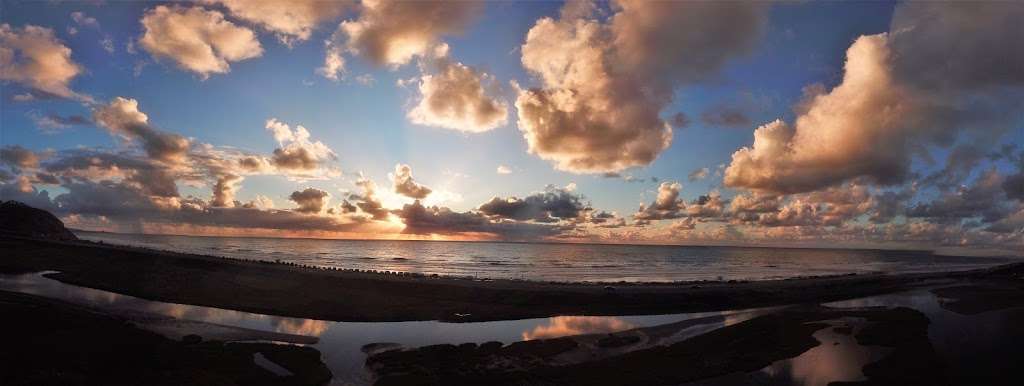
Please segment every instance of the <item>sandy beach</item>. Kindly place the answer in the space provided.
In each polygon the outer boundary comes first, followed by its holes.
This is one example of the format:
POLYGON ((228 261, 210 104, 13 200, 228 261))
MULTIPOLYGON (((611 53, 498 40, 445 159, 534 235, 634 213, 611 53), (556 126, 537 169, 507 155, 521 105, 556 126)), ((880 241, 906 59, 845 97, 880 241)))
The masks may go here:
POLYGON ((282 264, 237 260, 76 241, 64 242, 5 237, 0 240, 0 246, 9 254, 0 263, 0 272, 13 273, 21 272, 60 271, 48 276, 66 283, 106 290, 152 300, 199 305, 274 315, 338 321, 393 321, 436 320, 458 322, 517 319, 561 315, 629 315, 713 311, 802 303, 818 303, 873 295, 988 276, 1019 276, 1024 270, 1022 263, 962 272, 891 275, 855 275, 746 282, 692 282, 665 284, 623 283, 613 285, 576 283, 550 283, 510 280, 482 280, 320 269, 282 264))

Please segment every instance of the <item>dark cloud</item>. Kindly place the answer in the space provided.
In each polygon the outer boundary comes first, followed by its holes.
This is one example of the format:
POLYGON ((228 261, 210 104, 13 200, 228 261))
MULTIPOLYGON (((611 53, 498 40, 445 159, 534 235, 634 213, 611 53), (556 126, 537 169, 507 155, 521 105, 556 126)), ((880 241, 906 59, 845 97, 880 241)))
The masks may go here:
POLYGON ((176 163, 183 161, 190 146, 190 141, 184 137, 177 134, 164 132, 156 129, 149 125, 148 116, 140 111, 136 100, 117 97, 108 104, 96 107, 93 112, 93 118, 99 126, 104 127, 113 134, 117 135, 129 141, 139 141, 149 156, 165 162, 176 163))
POLYGON ((396 164, 394 173, 390 175, 393 182, 393 186, 395 193, 408 197, 416 199, 422 199, 428 196, 432 191, 430 188, 416 183, 413 179, 410 165, 400 164, 396 164))
POLYGON ((299 147, 292 147, 294 148, 274 149, 271 160, 274 166, 282 169, 311 170, 316 168, 320 161, 305 148, 299 147))
POLYGON ((34 152, 19 145, 0 147, 0 161, 11 166, 21 168, 33 168, 39 165, 40 157, 34 152))
POLYGON ((948 157, 945 166, 940 170, 923 178, 921 182, 926 185, 933 185, 943 190, 957 187, 961 185, 975 167, 979 165, 981 161, 987 158, 984 150, 979 146, 967 144, 963 144, 953 148, 948 157))
POLYGON ((385 208, 376 196, 375 192, 377 188, 376 184, 371 180, 364 178, 360 178, 355 184, 364 190, 362 195, 354 194, 350 194, 348 199, 356 202, 355 206, 375 220, 385 220, 389 217, 390 211, 385 208))
POLYGON ((706 125, 716 127, 739 128, 748 127, 753 123, 747 112, 743 107, 739 106, 721 104, 723 105, 716 105, 702 112, 700 117, 702 122, 706 125))
POLYGON ((322 190, 314 188, 307 188, 303 190, 293 192, 288 198, 293 201, 299 206, 296 211, 304 213, 319 213, 325 206, 330 197, 330 194, 322 190))
POLYGON ((670 117, 669 122, 671 126, 675 129, 682 129, 687 127, 691 124, 691 120, 685 113, 681 112, 677 112, 670 117))
POLYGON ((578 217, 590 207, 583 202, 583 197, 567 189, 549 186, 545 191, 536 193, 521 199, 516 197, 503 198, 495 197, 478 207, 479 211, 485 215, 497 219, 508 219, 522 221, 532 221, 550 223, 565 219, 573 219, 578 217))
POLYGON ((1016 199, 1024 202, 1024 172, 1007 176, 1003 184, 1004 189, 1008 198, 1012 199, 1016 199))
POLYGON ((464 233, 485 233, 508 239, 516 239, 533 238, 556 234, 557 228, 549 225, 511 221, 492 221, 485 215, 479 212, 456 212, 444 207, 431 206, 426 208, 417 200, 412 204, 407 204, 395 213, 402 219, 406 226, 403 232, 415 234, 443 234, 448 235, 464 233))
POLYGON ((987 222, 997 221, 1005 216, 1009 211, 1008 204, 1005 199, 1004 178, 994 168, 981 175, 971 186, 964 186, 953 192, 946 193, 934 200, 917 204, 907 209, 906 217, 922 218, 945 223, 978 217, 987 222))
POLYGON ((708 167, 703 167, 695 170, 688 174, 688 181, 692 182, 704 179, 709 175, 710 171, 708 167))

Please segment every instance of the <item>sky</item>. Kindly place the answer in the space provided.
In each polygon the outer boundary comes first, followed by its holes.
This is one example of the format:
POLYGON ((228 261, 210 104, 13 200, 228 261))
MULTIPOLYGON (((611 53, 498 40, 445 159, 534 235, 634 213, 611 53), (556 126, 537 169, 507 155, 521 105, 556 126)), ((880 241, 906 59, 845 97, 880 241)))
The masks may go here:
POLYGON ((0 197, 48 209, 74 228, 120 232, 297 237, 435 239, 945 249, 983 253, 1024 252, 1024 51, 1011 43, 1024 38, 1024 4, 1012 2, 939 3, 935 2, 449 2, 218 0, 187 2, 2 1, 0 17, 0 197))

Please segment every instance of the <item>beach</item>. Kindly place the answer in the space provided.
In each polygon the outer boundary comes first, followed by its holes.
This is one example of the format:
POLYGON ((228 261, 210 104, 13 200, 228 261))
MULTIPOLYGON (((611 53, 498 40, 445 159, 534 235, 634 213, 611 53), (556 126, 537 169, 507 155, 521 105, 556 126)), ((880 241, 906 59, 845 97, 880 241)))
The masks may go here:
MULTIPOLYGON (((870 300, 909 292, 938 297, 942 308, 963 315, 990 314, 1024 306, 1021 287, 1024 264, 1018 263, 967 271, 902 274, 847 275, 760 281, 699 281, 668 283, 564 283, 517 280, 496 280, 329 269, 197 255, 79 241, 55 241, 4 236, 0 244, 7 253, 0 263, 0 274, 42 273, 39 280, 58 280, 62 286, 94 288, 113 296, 127 295, 148 302, 274 319, 273 326, 300 326, 314 320, 352 322, 353 336, 373 324, 381 325, 359 354, 366 365, 342 364, 318 350, 330 350, 334 343, 316 344, 328 327, 263 330, 218 324, 218 318, 204 320, 179 311, 160 316, 144 309, 126 312, 84 306, 0 289, 4 311, 21 317, 18 334, 62 341, 68 357, 94 356, 93 370, 127 356, 145 355, 151 345, 123 346, 139 336, 182 350, 159 355, 196 357, 193 339, 200 339, 203 355, 219 358, 206 366, 183 360, 171 362, 180 374, 218 374, 213 378, 195 378, 194 384, 217 384, 255 372, 264 384, 325 384, 324 363, 333 363, 334 378, 361 384, 633 384, 692 383, 696 385, 762 384, 766 369, 797 361, 814 350, 835 349, 824 341, 845 339, 848 345, 873 349, 875 359, 834 363, 871 382, 854 384, 943 384, 941 374, 924 377, 921 368, 944 363, 927 338, 930 319, 904 302, 872 304, 870 300), (406 321, 440 321, 451 326, 488 324, 479 322, 548 317, 552 326, 523 331, 521 341, 444 341, 423 346, 391 343, 386 331, 406 321), (639 326, 619 320, 628 315, 693 315, 639 326), (112 348, 96 351, 98 343, 82 331, 100 329, 112 348), (69 324, 32 325, 34 315, 57 315, 69 324), (288 376, 268 372, 267 357, 272 364, 288 363, 288 376), (271 346, 238 346, 253 341, 279 343, 271 346), (696 364, 682 371, 672 364, 679 361, 696 364), (344 372, 368 372, 363 377, 344 372), (559 328, 584 323, 577 329, 559 328)), ((47 362, 35 359, 24 364, 33 371, 66 373, 72 361, 47 362)), ((49 354, 13 335, 14 344, 37 358, 49 354)), ((989 384, 1013 384, 1010 375, 991 379, 989 384)), ((1019 329, 1001 329, 1002 336, 1019 337, 1019 329)), ((150 371, 147 367, 111 378, 150 371)), ((15 376, 11 384, 29 379, 15 376)))
POLYGON ((552 283, 512 280, 487 280, 318 269, 276 263, 245 261, 82 242, 62 242, 12 238, 3 238, 0 243, 10 256, 0 263, 0 272, 59 271, 48 276, 66 283, 116 292, 152 300, 199 305, 266 314, 338 321, 382 322, 389 321, 436 320, 458 322, 517 319, 561 315, 629 315, 713 311, 799 303, 816 303, 861 297, 975 277, 998 274, 1013 274, 1024 271, 1024 264, 1015 263, 995 268, 958 272, 923 273, 899 275, 853 275, 747 282, 621 283, 614 284, 552 283))

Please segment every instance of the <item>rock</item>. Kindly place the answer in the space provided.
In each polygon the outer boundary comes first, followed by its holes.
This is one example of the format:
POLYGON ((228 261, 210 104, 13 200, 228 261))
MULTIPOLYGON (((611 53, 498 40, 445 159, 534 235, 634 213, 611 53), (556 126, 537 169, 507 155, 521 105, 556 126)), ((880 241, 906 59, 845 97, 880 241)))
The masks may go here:
POLYGON ((197 344, 202 342, 202 337, 198 335, 194 334, 189 334, 182 337, 182 342, 186 344, 197 344))
POLYGON ((13 200, 0 203, 0 233, 4 233, 52 240, 71 241, 79 239, 65 227, 62 221, 47 211, 31 207, 25 204, 13 200))

